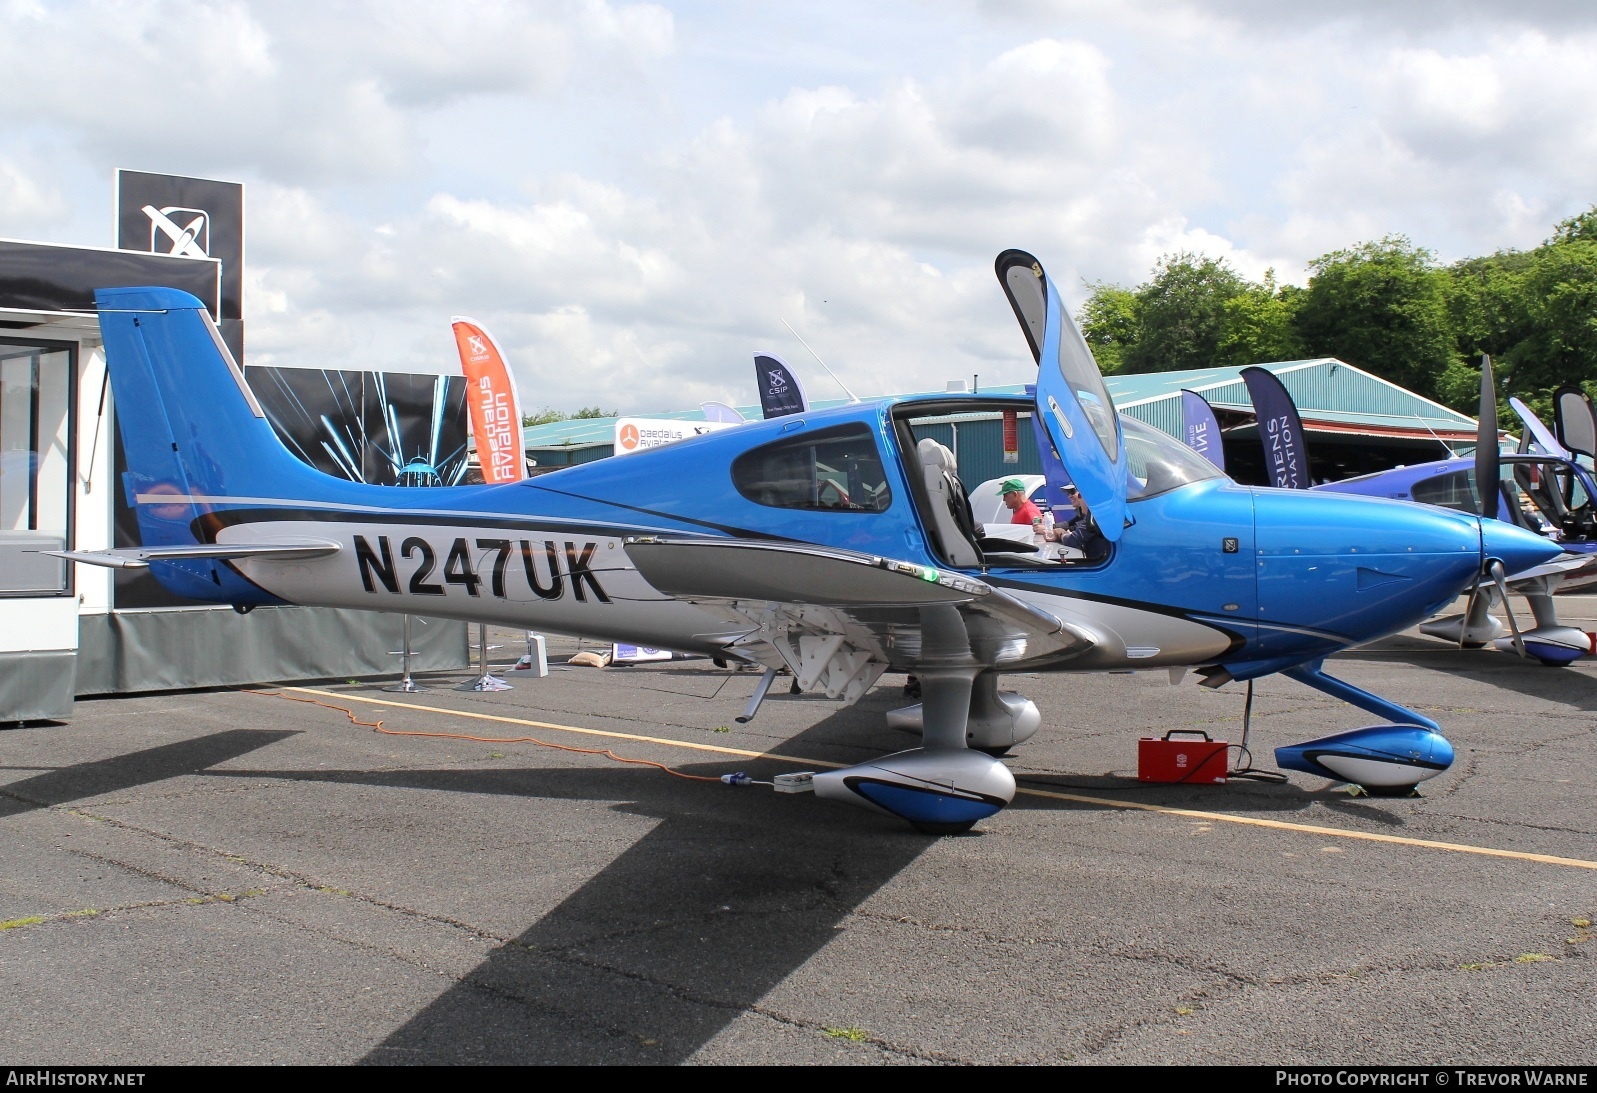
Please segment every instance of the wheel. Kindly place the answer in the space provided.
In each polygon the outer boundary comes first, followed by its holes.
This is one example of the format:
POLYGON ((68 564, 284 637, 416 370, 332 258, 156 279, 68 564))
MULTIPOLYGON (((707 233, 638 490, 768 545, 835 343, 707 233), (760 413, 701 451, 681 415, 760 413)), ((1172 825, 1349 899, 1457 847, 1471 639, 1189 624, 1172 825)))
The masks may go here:
POLYGON ((936 836, 944 836, 964 834, 972 829, 977 821, 976 820, 951 823, 939 823, 917 822, 912 825, 918 831, 924 834, 936 836))
POLYGON ((970 750, 980 751, 996 759, 1000 759, 1005 757, 1010 754, 1009 746, 984 747, 980 747, 972 745, 970 750))

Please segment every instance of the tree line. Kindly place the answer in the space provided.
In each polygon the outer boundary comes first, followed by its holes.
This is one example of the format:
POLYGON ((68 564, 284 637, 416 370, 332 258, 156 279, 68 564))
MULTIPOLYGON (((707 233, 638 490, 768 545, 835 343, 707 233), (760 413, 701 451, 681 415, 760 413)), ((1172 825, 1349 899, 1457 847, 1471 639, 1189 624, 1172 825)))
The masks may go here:
POLYGON ((1551 237, 1530 251, 1507 250, 1442 266, 1429 251, 1396 234, 1314 258, 1307 287, 1277 284, 1273 269, 1258 284, 1241 276, 1224 260, 1184 251, 1162 257, 1148 281, 1133 288, 1095 282, 1076 319, 1104 372, 1140 373, 1334 357, 1472 416, 1479 402, 1479 355, 1489 354, 1502 388, 1501 405, 1514 394, 1549 421, 1552 391, 1566 382, 1581 384, 1597 397, 1597 206, 1558 223, 1551 237))
POLYGON ((554 408, 544 407, 535 412, 523 415, 522 424, 523 428, 569 420, 583 420, 619 417, 619 410, 607 410, 597 406, 582 408, 570 414, 554 408))

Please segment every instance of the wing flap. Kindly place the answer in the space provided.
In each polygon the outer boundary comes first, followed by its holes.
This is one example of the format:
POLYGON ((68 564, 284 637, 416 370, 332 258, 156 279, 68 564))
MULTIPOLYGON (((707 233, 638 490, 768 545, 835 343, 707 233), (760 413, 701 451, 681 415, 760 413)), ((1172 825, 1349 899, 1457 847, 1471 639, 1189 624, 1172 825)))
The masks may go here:
POLYGON ((685 599, 752 600, 837 606, 927 605, 960 603, 991 594, 991 586, 955 573, 875 556, 786 543, 771 543, 739 539, 703 539, 681 540, 640 537, 626 539, 625 551, 646 580, 664 594, 685 599))
POLYGON ((888 667, 904 670, 955 664, 1000 668, 1066 659, 1090 650, 1097 642, 1093 635, 976 578, 902 561, 806 545, 730 539, 663 539, 648 537, 627 540, 626 552, 644 578, 660 592, 734 613, 756 625, 739 643, 749 655, 770 665, 772 653, 793 670, 804 690, 817 684, 852 701, 888 667))

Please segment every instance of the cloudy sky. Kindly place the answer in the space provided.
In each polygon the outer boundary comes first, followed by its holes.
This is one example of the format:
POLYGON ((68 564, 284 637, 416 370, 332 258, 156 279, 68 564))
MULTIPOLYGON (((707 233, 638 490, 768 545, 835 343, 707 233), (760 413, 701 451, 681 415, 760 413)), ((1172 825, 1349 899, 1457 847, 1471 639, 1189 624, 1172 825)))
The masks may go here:
POLYGON ((467 313, 492 328, 512 361, 528 408, 600 405, 633 413, 755 399, 751 351, 773 349, 806 375, 812 398, 840 393, 783 325, 789 322, 859 394, 922 389, 979 373, 983 384, 1027 381, 1035 371, 992 273, 992 257, 1011 245, 1034 251, 1076 305, 1094 281, 1138 283, 1161 254, 1185 248, 1227 258, 1244 274, 1302 282, 1315 255, 1390 233, 1403 233, 1444 260, 1539 243, 1557 221, 1597 201, 1597 5, 1583 0, 1342 0, 1334 5, 1252 0, 877 0, 876 4, 696 2, 215 3, 0 0, 0 237, 111 246, 112 169, 122 167, 244 181, 248 206, 247 355, 248 363, 437 370, 453 366, 449 316, 467 313))

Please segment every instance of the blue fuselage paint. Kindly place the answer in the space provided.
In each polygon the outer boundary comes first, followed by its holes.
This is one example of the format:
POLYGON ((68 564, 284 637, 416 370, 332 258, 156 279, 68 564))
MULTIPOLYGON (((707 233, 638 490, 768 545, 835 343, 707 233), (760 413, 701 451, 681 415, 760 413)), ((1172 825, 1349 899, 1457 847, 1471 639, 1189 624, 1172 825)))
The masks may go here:
MULTIPOLYGON (((324 602, 527 624, 671 646, 669 626, 627 633, 603 623, 603 613, 642 612, 649 594, 624 556, 628 535, 736 536, 809 543, 944 568, 907 471, 922 471, 915 452, 901 450, 895 422, 922 401, 946 411, 950 396, 868 402, 748 424, 630 455, 579 465, 512 485, 415 489, 354 483, 324 475, 289 454, 251 405, 240 374, 222 359, 200 316, 160 289, 102 292, 101 317, 130 470, 126 484, 147 546, 174 545, 291 530, 341 541, 338 555, 301 567, 248 562, 157 563, 151 570, 181 594, 227 602, 324 602), (735 457, 778 439, 851 422, 868 428, 879 448, 889 502, 880 512, 771 507, 740 494, 731 475, 735 457), (295 599, 317 583, 337 594, 295 599)), ((1482 563, 1481 523, 1462 513, 1374 498, 1244 487, 1217 475, 1129 502, 1127 521, 1108 558, 1094 565, 988 566, 984 579, 1065 613, 1072 602, 1101 617, 1145 620, 1119 634, 1112 658, 1082 661, 1082 666, 1192 662, 1160 653, 1159 618, 1210 634, 1214 662, 1289 664, 1405 629, 1464 588, 1482 563)), ((1535 535, 1491 521, 1495 554, 1514 564, 1535 565, 1559 552, 1535 535)), ((993 398, 972 397, 972 409, 1009 408, 993 398)))

